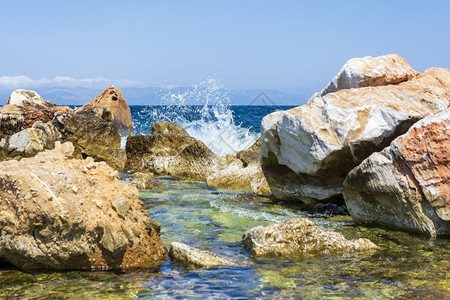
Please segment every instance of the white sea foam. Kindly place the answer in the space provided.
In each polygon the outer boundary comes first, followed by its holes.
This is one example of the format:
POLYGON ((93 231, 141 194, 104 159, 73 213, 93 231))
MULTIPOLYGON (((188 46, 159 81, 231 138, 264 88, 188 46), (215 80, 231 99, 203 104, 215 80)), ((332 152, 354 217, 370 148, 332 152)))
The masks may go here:
POLYGON ((192 136, 202 141, 215 153, 222 156, 235 153, 248 148, 256 141, 259 135, 253 132, 248 128, 241 127, 240 124, 236 124, 230 106, 230 100, 228 91, 221 86, 216 78, 209 78, 190 89, 178 92, 172 92, 164 96, 161 104, 164 105, 164 109, 152 110, 152 120, 164 120, 178 123, 192 136))

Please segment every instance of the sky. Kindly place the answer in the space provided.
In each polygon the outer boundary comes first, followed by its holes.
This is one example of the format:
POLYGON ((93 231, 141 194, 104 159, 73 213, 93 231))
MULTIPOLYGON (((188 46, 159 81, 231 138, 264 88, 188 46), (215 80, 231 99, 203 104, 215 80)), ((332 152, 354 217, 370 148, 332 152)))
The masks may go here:
POLYGON ((233 1, 196 1, 101 1, 0 0, 0 88, 35 88, 41 86, 68 86, 105 87, 111 84, 121 87, 162 87, 189 86, 200 82, 211 76, 216 76, 228 89, 272 89, 285 90, 301 88, 321 89, 339 70, 349 58, 396 53, 404 57, 414 69, 422 72, 429 67, 450 67, 450 1, 264 1, 233 1))

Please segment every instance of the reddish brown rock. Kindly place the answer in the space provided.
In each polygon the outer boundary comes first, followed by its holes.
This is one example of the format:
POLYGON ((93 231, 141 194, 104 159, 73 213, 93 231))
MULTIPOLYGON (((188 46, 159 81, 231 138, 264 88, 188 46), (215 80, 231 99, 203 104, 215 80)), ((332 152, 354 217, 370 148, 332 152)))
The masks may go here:
POLYGON ((72 110, 68 107, 64 106, 57 106, 41 109, 29 106, 6 105, 1 107, 0 108, 0 126, 1 130, 0 135, 3 136, 8 136, 18 132, 24 129, 29 128, 36 122, 40 121, 44 123, 51 121, 57 113, 62 112, 68 112, 72 110))
POLYGON ((134 134, 131 113, 130 109, 120 89, 110 86, 97 96, 90 102, 86 104, 82 107, 83 110, 87 108, 98 107, 102 107, 110 111, 113 117, 114 124, 118 127, 119 132, 121 136, 128 136, 134 134))
POLYGON ((374 153, 356 168, 350 172, 345 181, 343 193, 349 212, 356 221, 376 223, 395 227, 410 231, 417 232, 433 236, 450 234, 450 108, 434 116, 428 117, 416 123, 409 131, 392 142, 390 146, 379 153, 374 153))
POLYGON ((157 268, 167 256, 167 250, 161 241, 159 225, 149 217, 139 198, 137 189, 120 181, 117 172, 103 162, 97 163, 91 158, 84 160, 72 159, 74 148, 71 143, 61 144, 57 142, 54 150, 42 152, 32 158, 25 158, 20 161, 12 160, 0 163, 0 261, 6 261, 22 269, 88 269, 105 270, 129 268, 157 268))

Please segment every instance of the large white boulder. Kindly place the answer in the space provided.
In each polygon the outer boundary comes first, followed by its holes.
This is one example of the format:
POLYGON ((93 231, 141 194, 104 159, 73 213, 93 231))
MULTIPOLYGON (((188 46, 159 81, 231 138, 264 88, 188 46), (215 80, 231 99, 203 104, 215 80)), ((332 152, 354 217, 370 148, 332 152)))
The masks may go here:
MULTIPOLYGON (((450 102, 450 70, 435 68, 426 70, 423 74, 419 74, 403 64, 395 63, 389 69, 386 64, 381 70, 388 74, 382 77, 376 72, 369 72, 364 68, 361 78, 374 73, 374 80, 363 79, 364 84, 372 82, 375 86, 357 87, 363 83, 349 79, 351 89, 343 89, 330 93, 319 93, 312 97, 307 104, 289 110, 272 113, 264 118, 261 125, 262 141, 262 166, 272 192, 277 198, 298 200, 308 203, 320 201, 329 201, 341 195, 343 181, 348 172, 371 154, 384 148, 396 137, 406 132, 411 125, 426 116, 432 115, 447 108, 450 102), (393 69, 400 68, 400 72, 393 69)), ((351 69, 352 61, 354 65, 359 60, 351 60, 344 69, 351 69)), ((339 79, 349 72, 340 72, 339 79)), ((378 58, 378 61, 385 61, 387 58, 378 58)))

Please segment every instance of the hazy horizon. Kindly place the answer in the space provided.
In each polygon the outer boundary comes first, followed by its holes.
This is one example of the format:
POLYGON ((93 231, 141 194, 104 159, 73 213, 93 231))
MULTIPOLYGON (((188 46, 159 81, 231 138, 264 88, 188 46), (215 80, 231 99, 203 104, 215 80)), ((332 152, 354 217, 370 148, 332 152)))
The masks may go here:
POLYGON ((354 57, 375 56, 396 53, 405 58, 413 68, 421 72, 430 67, 450 67, 450 47, 448 17, 450 13, 450 1, 379 1, 371 3, 356 1, 337 2, 333 1, 202 1, 95 1, 18 0, 2 2, 1 38, 4 43, 0 50, 0 92, 2 97, 17 88, 39 90, 55 88, 76 88, 100 91, 112 84, 122 89, 133 88, 158 88, 191 87, 214 75, 227 90, 276 90, 303 97, 323 88, 333 77, 347 60, 354 57))

